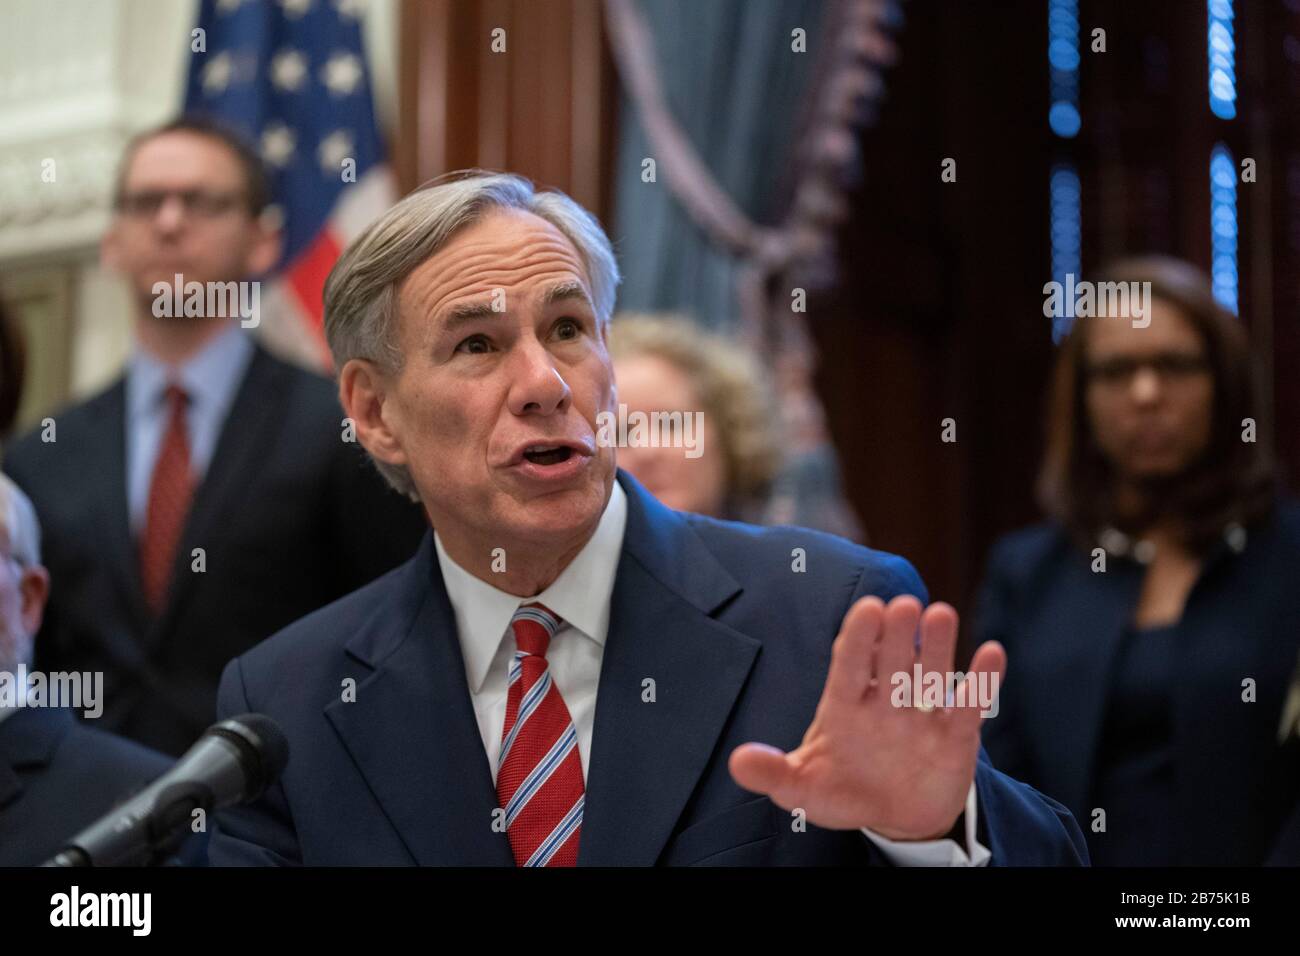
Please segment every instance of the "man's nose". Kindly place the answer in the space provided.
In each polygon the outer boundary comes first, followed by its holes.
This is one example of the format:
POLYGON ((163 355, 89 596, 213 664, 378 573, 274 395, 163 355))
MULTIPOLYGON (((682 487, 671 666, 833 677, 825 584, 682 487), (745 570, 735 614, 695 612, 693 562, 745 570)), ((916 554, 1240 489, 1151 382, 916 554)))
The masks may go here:
POLYGON ((529 339, 519 345, 509 370, 513 379, 508 398, 509 409, 515 415, 536 414, 548 415, 563 409, 571 397, 571 390, 554 364, 551 354, 536 339, 529 339))
POLYGON ((1137 402, 1143 404, 1153 403, 1159 399, 1161 387, 1160 377, 1155 370, 1148 366, 1141 366, 1135 372, 1131 385, 1131 396, 1137 402))
POLYGON ((166 232, 174 232, 182 226, 185 218, 185 207, 184 200, 179 195, 171 194, 164 198, 153 218, 153 227, 159 231, 166 232))

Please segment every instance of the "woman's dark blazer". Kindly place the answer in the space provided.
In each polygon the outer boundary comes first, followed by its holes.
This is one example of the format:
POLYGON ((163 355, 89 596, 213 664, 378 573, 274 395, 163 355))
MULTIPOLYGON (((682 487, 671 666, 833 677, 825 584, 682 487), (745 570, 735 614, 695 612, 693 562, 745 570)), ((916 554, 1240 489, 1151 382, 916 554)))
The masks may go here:
MULTIPOLYGON (((1248 865, 1266 862, 1278 842, 1285 822, 1300 802, 1300 743, 1293 732, 1279 743, 1279 721, 1300 650, 1300 505, 1287 501, 1248 533, 1240 553, 1222 542, 1211 551, 1189 596, 1179 630, 1172 696, 1176 798, 1167 810, 1176 823, 1178 864, 1248 865)), ((1013 533, 994 545, 975 616, 978 640, 996 639, 1006 646, 1009 661, 996 716, 986 720, 982 737, 996 767, 1067 805, 1089 838, 1094 841, 1091 783, 1095 778, 1113 666, 1139 597, 1144 568, 1131 559, 1106 555, 1105 572, 1093 572, 1093 555, 1073 544, 1060 526, 1048 524, 1013 533)))

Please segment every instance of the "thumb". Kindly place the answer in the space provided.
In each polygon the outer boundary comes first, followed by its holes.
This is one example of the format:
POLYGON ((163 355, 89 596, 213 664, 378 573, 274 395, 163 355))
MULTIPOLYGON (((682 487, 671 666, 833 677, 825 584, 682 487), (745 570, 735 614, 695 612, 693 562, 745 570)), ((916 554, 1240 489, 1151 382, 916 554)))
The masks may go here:
POLYGON ((736 783, 746 790, 770 796, 790 782, 794 772, 784 752, 777 748, 762 743, 745 743, 731 753, 728 764, 731 773, 736 783))

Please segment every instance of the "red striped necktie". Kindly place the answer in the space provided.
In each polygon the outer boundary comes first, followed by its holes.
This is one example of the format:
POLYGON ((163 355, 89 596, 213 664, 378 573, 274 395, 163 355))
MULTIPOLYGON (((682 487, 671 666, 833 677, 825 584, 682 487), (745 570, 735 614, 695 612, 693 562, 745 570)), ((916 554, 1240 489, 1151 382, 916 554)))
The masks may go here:
POLYGON ((507 703, 497 781, 498 804, 504 809, 506 830, 518 866, 576 866, 584 803, 584 782, 575 726, 560 692, 551 677, 545 656, 551 639, 560 628, 562 620, 541 604, 533 603, 519 607, 511 622, 517 649, 510 670, 507 703))
POLYGON ((155 616, 160 615, 165 605, 181 535, 190 509, 194 482, 190 467, 190 458, 186 428, 186 392, 172 383, 166 390, 166 399, 170 408, 170 417, 157 457, 151 481, 145 526, 140 543, 140 558, 141 578, 146 601, 155 616))

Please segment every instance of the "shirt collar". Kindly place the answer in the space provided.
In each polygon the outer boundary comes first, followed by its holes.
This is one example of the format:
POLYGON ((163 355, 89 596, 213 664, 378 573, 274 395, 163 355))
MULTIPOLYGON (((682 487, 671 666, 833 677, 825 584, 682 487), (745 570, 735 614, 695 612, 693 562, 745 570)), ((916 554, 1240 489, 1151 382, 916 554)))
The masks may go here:
POLYGON ((535 597, 523 598, 504 592, 464 570, 449 557, 435 529, 434 541, 445 588, 452 605, 471 691, 476 694, 482 687, 492 663, 509 630, 510 621, 520 605, 536 601, 542 603, 584 636, 603 646, 607 636, 611 598, 626 525, 627 507, 626 493, 615 480, 609 502, 592 537, 550 586, 535 597))
POLYGON ((232 322, 178 368, 165 363, 138 346, 130 359, 127 380, 128 408, 132 418, 149 413, 159 405, 168 382, 175 381, 186 391, 191 405, 202 405, 222 409, 232 401, 253 352, 253 342, 236 321, 232 322))

